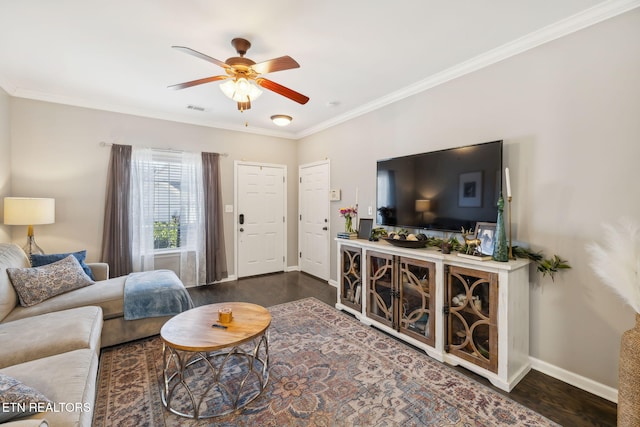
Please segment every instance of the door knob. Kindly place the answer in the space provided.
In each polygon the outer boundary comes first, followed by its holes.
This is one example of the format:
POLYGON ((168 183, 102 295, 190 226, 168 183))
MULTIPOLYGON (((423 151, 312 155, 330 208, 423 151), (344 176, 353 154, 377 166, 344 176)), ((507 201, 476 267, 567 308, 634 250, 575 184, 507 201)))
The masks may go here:
POLYGON ((239 231, 242 232, 244 231, 244 228, 240 228, 239 231))
POLYGON ((322 230, 326 230, 324 231, 328 230, 328 227, 323 227, 322 230))

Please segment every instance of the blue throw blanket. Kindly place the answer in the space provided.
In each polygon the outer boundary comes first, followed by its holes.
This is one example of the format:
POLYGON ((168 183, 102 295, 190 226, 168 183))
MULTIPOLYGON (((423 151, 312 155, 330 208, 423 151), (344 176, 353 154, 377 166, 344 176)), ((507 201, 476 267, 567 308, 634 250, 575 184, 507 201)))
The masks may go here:
POLYGON ((124 289, 124 320, 132 320, 150 317, 158 317, 178 314, 189 309, 194 306, 190 296, 183 284, 174 272, 170 270, 155 270, 146 272, 132 273, 126 278, 124 289))

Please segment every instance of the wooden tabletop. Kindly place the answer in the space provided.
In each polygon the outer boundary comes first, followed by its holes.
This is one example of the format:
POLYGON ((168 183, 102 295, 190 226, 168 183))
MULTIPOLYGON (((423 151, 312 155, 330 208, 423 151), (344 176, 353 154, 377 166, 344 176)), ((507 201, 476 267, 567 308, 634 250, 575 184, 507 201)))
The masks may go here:
POLYGON ((196 352, 212 351, 241 344, 258 336, 266 331, 271 322, 271 315, 267 309, 255 304, 239 302, 226 302, 201 306, 176 315, 164 324, 160 333, 163 340, 166 344, 175 349, 196 352), (226 306, 232 310, 233 318, 231 322, 225 323, 226 329, 212 327, 213 323, 218 323, 218 310, 226 306))

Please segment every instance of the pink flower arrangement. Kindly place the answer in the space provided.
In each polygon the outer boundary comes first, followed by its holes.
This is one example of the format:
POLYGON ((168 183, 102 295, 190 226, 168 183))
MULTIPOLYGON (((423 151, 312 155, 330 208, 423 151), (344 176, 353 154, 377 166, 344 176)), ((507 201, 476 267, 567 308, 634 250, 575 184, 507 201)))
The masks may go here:
POLYGON ((350 206, 351 207, 340 208, 339 211, 340 215, 346 218, 350 218, 355 216, 356 214, 357 216, 357 208, 350 206))

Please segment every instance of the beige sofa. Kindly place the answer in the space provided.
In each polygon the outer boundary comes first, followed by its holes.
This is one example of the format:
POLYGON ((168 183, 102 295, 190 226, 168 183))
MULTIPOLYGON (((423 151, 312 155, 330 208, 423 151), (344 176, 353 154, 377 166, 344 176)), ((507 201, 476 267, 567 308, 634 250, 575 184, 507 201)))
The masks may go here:
MULTIPOLYGON (((108 267, 103 263, 89 264, 96 280, 94 284, 55 296, 30 307, 20 306, 18 297, 7 272, 7 268, 26 268, 30 266, 27 256, 18 245, 0 243, 0 373, 7 375, 40 392, 53 402, 80 405, 77 411, 69 411, 71 405, 9 421, 6 425, 41 425, 43 418, 52 426, 90 426, 95 402, 96 382, 100 348, 158 334, 161 327, 170 316, 130 320, 124 320, 124 289, 125 277, 108 279, 108 267)), ((3 408, 0 404, 0 417, 3 408)))

